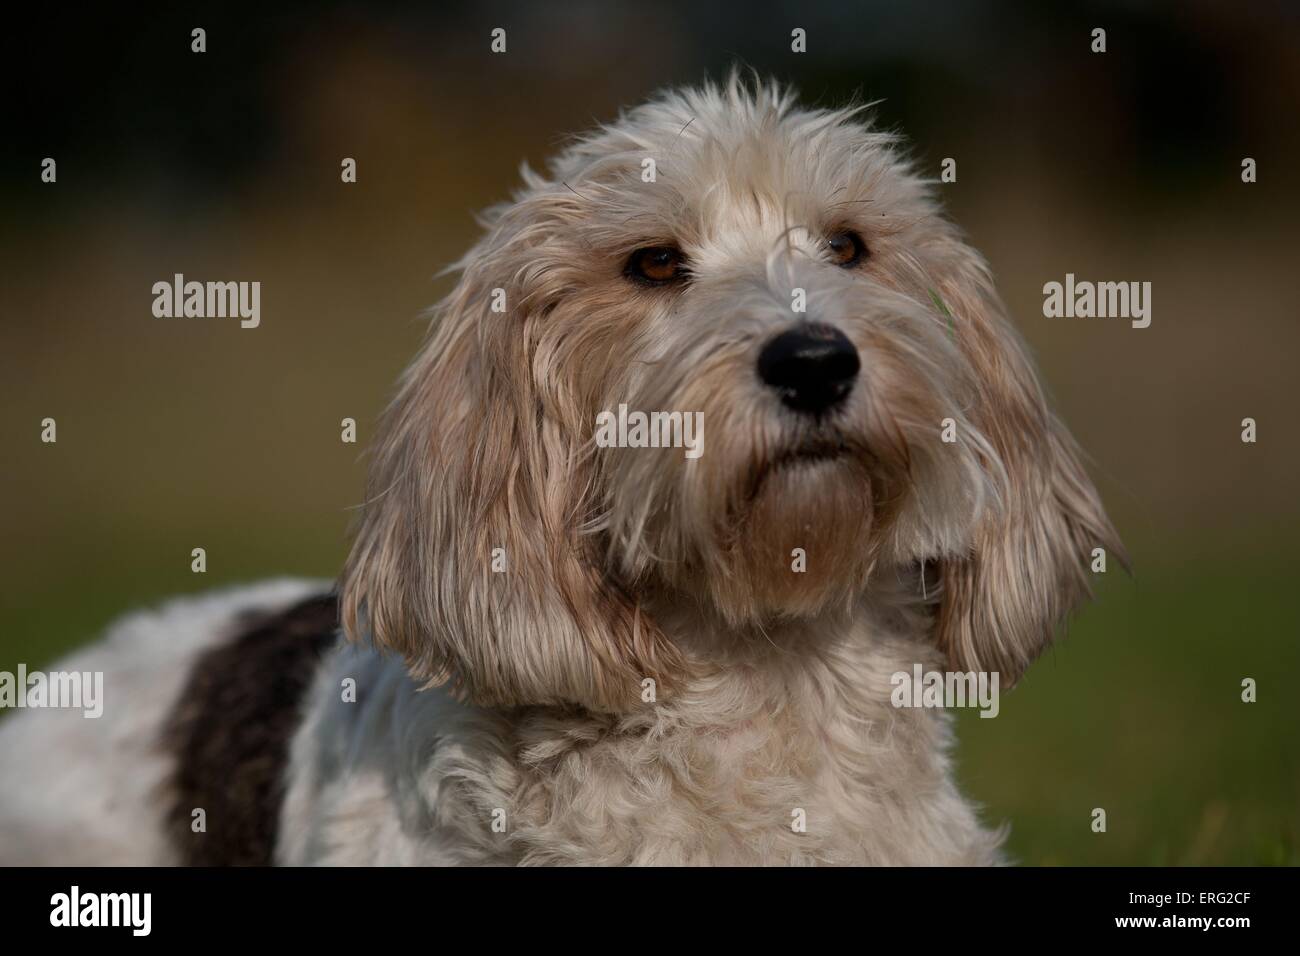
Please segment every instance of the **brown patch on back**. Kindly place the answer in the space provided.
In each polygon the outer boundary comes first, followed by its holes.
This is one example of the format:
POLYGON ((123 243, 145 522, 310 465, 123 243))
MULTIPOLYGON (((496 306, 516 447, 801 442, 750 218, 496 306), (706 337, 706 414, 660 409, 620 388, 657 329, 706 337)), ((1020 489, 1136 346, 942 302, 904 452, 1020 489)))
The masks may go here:
POLYGON ((302 702, 324 655, 337 640, 338 610, 336 597, 331 594, 307 599, 283 611, 251 621, 236 637, 199 655, 166 729, 162 745, 176 757, 166 826, 184 864, 202 866, 244 866, 271 865, 285 787, 290 740, 302 720, 302 702), (206 832, 192 832, 192 812, 199 807, 206 812, 206 832))

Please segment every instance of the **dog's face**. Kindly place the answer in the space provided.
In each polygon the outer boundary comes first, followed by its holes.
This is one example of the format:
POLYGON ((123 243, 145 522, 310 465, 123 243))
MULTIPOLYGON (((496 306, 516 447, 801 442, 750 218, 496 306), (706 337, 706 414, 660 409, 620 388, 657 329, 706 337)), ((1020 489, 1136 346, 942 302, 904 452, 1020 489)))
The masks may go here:
POLYGON ((935 638, 963 669, 998 669, 1012 681, 1086 590, 1092 548, 1115 549, 1114 536, 1065 432, 1053 418, 978 255, 967 247, 884 135, 866 130, 850 112, 801 112, 781 92, 730 88, 674 94, 632 112, 568 149, 545 179, 525 171, 526 189, 487 217, 488 234, 461 263, 462 276, 387 416, 362 525, 343 583, 346 626, 406 655, 415 673, 436 680, 455 675, 471 695, 491 703, 572 701, 613 711, 631 708, 646 676, 671 683, 684 661, 644 608, 659 601, 686 601, 731 629, 848 611, 882 583, 912 582, 943 598, 934 615, 935 638), (608 447, 597 441, 599 415, 620 409, 676 414, 703 425, 692 457, 681 447, 608 447), (929 566, 942 578, 924 582, 914 569, 929 566))

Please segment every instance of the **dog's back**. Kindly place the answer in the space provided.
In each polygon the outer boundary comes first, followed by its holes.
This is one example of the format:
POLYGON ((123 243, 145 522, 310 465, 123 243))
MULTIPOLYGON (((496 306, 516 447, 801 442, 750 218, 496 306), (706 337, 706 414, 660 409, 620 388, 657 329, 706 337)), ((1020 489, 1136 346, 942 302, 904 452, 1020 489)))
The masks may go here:
MULTIPOLYGON (((24 708, 0 719, 0 864, 149 865, 189 862, 254 862, 256 833, 245 842, 209 841, 206 845, 239 858, 209 858, 177 838, 178 823, 191 833, 192 807, 181 816, 180 803, 193 803, 207 814, 234 806, 241 795, 232 790, 275 774, 276 751, 265 738, 272 730, 248 709, 258 694, 295 714, 298 703, 286 697, 285 672, 265 669, 241 689, 230 673, 204 673, 204 665, 236 664, 241 642, 261 640, 284 657, 286 641, 256 630, 270 617, 328 590, 327 583, 279 580, 169 602, 158 609, 133 613, 113 625, 101 641, 50 666, 49 672, 103 673, 102 715, 93 718, 80 709, 24 708), (241 738, 257 751, 245 750, 240 776, 220 780, 204 774, 218 770, 212 751, 241 738)), ((303 644, 315 648, 322 639, 304 635, 303 644)), ((313 630, 324 613, 318 604, 313 630)))

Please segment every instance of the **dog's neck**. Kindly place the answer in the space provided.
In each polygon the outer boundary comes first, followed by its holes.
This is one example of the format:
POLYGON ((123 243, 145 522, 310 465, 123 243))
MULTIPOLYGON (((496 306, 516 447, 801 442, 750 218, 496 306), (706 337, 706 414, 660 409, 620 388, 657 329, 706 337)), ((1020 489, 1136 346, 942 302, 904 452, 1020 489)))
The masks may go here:
MULTIPOLYGON (((923 638, 923 620, 908 614, 857 612, 772 627, 764 632, 683 631, 704 625, 699 614, 685 606, 656 620, 697 665, 693 677, 661 699, 622 716, 545 708, 528 709, 515 724, 516 754, 522 774, 516 847, 535 862, 917 862, 914 845, 896 844, 886 827, 904 817, 921 829, 959 820, 963 833, 981 833, 947 775, 948 718, 941 712, 893 708, 890 676, 917 663, 933 667, 941 657, 923 638)), ((994 846, 965 843, 920 854, 930 862, 974 861, 994 846)))
POLYGON ((861 685, 860 677, 896 663, 909 672, 914 664, 935 665, 942 659, 932 640, 935 591, 923 595, 919 576, 898 574, 878 577, 870 590, 849 606, 835 605, 813 617, 775 618, 734 625, 693 600, 661 595, 651 599, 647 612, 684 658, 688 676, 680 688, 670 688, 667 696, 685 714, 710 711, 701 701, 718 695, 723 688, 741 682, 754 699, 802 700, 801 689, 828 680, 847 692, 834 698, 816 697, 827 705, 853 709, 859 702, 852 689, 861 685))

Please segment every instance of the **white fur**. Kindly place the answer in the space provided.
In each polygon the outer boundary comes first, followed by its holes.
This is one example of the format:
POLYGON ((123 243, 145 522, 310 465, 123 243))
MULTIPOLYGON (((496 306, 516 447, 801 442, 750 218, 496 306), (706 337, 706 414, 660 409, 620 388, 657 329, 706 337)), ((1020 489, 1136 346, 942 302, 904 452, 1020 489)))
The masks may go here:
POLYGON ((277 860, 291 865, 602 864, 771 864, 974 865, 998 863, 1002 833, 985 830, 950 778, 950 717, 939 710, 898 710, 890 705, 890 675, 918 661, 940 664, 936 650, 905 635, 907 623, 860 620, 819 633, 773 633, 773 641, 798 650, 772 650, 759 668, 728 668, 639 717, 595 717, 530 707, 512 714, 459 703, 440 687, 421 691, 398 660, 345 646, 322 672, 313 694, 310 715, 295 742, 277 860), (358 682, 358 703, 342 703, 340 687, 347 676, 358 682), (798 810, 806 815, 806 833, 793 829, 798 810))
MULTIPOLYGON (((889 676, 918 660, 939 665, 936 650, 906 635, 908 621, 878 622, 861 618, 817 634, 807 627, 775 634, 759 668, 722 668, 711 680, 680 691, 673 702, 637 717, 567 715, 542 707, 507 713, 460 703, 440 687, 421 691, 399 659, 344 645, 323 663, 293 745, 276 860, 289 865, 438 865, 475 863, 706 864, 982 864, 998 862, 999 834, 984 830, 950 778, 948 715, 935 710, 897 710, 889 704, 889 676), (343 702, 342 680, 357 680, 357 702, 343 702), (806 833, 792 829, 796 809, 806 815, 806 833)), ((169 865, 176 862, 161 825, 170 760, 158 743, 195 655, 230 635, 245 612, 275 610, 328 587, 323 582, 275 581, 179 600, 116 622, 103 640, 47 669, 105 671, 104 717, 88 721, 78 711, 24 710, 0 722, 0 863, 72 865, 169 865)), ((697 632, 686 640, 708 642, 714 638, 697 632)), ((700 626, 684 617, 677 627, 700 626)))
POLYGON ((113 624, 102 640, 41 670, 104 672, 104 713, 97 719, 86 719, 80 710, 24 709, 0 717, 0 864, 95 865, 155 865, 172 863, 175 855, 163 836, 162 817, 166 796, 161 787, 172 766, 159 739, 196 655, 234 632, 243 613, 274 610, 329 586, 319 582, 276 580, 173 600, 158 609, 133 613, 113 624))

